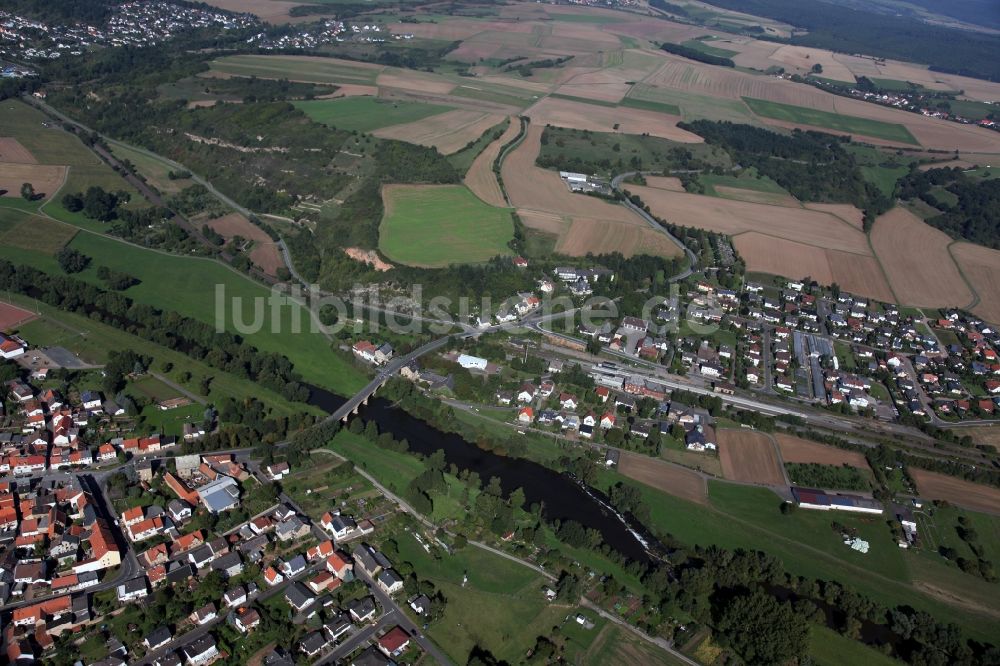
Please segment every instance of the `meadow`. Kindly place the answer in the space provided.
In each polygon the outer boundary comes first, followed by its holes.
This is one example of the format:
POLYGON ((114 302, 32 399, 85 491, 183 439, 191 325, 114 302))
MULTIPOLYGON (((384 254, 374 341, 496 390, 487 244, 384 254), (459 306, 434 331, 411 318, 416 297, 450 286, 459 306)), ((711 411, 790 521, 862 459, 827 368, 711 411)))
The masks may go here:
POLYGON ((743 97, 743 100, 756 115, 772 119, 868 136, 906 144, 919 145, 919 143, 904 125, 851 116, 755 98, 743 97))
POLYGON ((338 83, 373 84, 382 66, 331 58, 299 56, 238 55, 224 57, 210 63, 211 71, 226 75, 278 79, 325 84, 338 83))
POLYGON ((357 131, 367 133, 377 129, 394 125, 418 121, 446 112, 450 109, 444 106, 396 100, 386 100, 364 96, 322 100, 295 101, 293 104, 317 122, 340 129, 357 131))
POLYGON ((384 186, 385 214, 380 227, 379 249, 391 260, 410 265, 426 267, 441 267, 457 263, 480 263, 498 255, 508 255, 512 253, 507 244, 513 238, 513 222, 509 210, 488 206, 472 194, 466 186, 384 186))

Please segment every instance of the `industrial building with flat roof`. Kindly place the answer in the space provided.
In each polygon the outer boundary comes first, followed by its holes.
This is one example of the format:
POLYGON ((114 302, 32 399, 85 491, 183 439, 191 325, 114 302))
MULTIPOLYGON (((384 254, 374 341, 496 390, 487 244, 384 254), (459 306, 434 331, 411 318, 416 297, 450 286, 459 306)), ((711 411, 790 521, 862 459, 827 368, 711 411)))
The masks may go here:
POLYGON ((857 495, 837 494, 828 494, 822 490, 803 488, 792 488, 791 490, 796 503, 803 508, 821 510, 837 510, 873 514, 883 514, 883 509, 880 503, 872 499, 857 495))

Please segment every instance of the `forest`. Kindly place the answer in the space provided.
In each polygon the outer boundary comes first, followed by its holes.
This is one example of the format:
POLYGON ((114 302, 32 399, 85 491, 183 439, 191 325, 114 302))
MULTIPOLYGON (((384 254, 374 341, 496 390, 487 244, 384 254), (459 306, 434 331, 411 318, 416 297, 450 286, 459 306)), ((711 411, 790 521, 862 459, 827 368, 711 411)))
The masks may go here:
POLYGON ((961 168, 950 168, 932 169, 922 172, 915 169, 897 183, 896 193, 898 197, 905 200, 919 199, 942 212, 927 219, 928 223, 940 229, 953 238, 966 240, 1000 250, 1000 179, 982 179, 966 175, 961 168), (943 193, 951 193, 946 198, 943 193))
POLYGON ((762 35, 765 39, 827 49, 842 53, 858 53, 928 64, 932 70, 959 74, 994 81, 1000 80, 1000 60, 995 56, 1000 50, 1000 35, 969 31, 940 25, 929 24, 917 19, 894 14, 887 14, 838 3, 816 0, 806 3, 796 0, 710 0, 711 5, 778 20, 809 31, 786 39, 762 35))
POLYGON ((881 193, 876 186, 866 181, 854 156, 843 147, 850 139, 820 132, 795 130, 788 136, 750 125, 702 120, 678 123, 678 125, 703 137, 708 144, 720 146, 728 152, 734 161, 745 167, 754 166, 759 173, 772 179, 801 201, 850 203, 865 211, 866 226, 871 224, 878 215, 892 207, 892 200, 881 193))

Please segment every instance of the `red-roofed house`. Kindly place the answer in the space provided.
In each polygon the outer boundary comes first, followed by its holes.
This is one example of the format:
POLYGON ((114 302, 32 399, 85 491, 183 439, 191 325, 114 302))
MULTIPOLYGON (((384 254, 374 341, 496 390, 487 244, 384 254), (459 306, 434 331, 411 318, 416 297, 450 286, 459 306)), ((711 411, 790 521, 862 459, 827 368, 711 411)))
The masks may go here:
POLYGON ((397 626, 378 639, 379 649, 389 657, 395 657, 404 652, 408 648, 410 637, 401 627, 397 626))

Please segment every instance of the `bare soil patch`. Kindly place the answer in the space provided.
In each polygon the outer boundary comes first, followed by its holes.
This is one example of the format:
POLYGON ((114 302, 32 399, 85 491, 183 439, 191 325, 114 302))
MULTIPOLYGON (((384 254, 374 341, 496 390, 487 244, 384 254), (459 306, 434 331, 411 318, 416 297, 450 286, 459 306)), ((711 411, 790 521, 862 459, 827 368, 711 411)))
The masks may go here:
POLYGON ((724 477, 731 480, 768 485, 787 485, 774 443, 769 435, 756 431, 721 429, 717 432, 721 464, 724 477))
POLYGON ((380 87, 399 88, 406 90, 443 94, 447 94, 454 88, 456 84, 433 75, 410 72, 382 71, 378 76, 376 82, 380 87))
POLYGON ((329 95, 317 96, 317 99, 335 98, 357 96, 377 96, 379 92, 377 86, 373 86, 358 84, 337 84, 338 88, 335 92, 329 95))
POLYGON ((4 331, 12 329, 36 317, 34 313, 8 303, 0 302, 0 331, 4 331))
POLYGON ((685 191, 680 179, 676 177, 658 176, 644 176, 648 187, 670 191, 683 192, 685 191))
POLYGON ((464 178, 465 185, 478 197, 488 204, 499 207, 506 207, 507 203, 502 193, 493 168, 493 164, 497 157, 502 146, 513 139, 517 134, 520 128, 520 123, 516 118, 510 117, 508 126, 502 136, 488 145, 474 160, 464 178))
POLYGON ((961 242, 950 246, 951 253, 965 277, 970 281, 980 300, 973 309, 974 313, 994 323, 1000 323, 1000 251, 969 243, 961 242))
POLYGON ((902 304, 908 305, 933 307, 962 306, 969 304, 973 296, 948 250, 951 239, 945 234, 927 224, 903 208, 898 206, 877 219, 871 232, 871 243, 887 275, 894 292, 902 304))
POLYGON ((800 202, 792 196, 785 194, 770 192, 763 192, 755 190, 719 185, 713 186, 717 194, 725 198, 741 201, 796 208, 801 208, 800 202))
POLYGON ((794 45, 786 45, 779 48, 771 55, 770 59, 791 67, 797 68, 804 73, 808 72, 817 64, 822 65, 822 77, 854 84, 855 78, 848 67, 837 60, 831 51, 820 49, 794 45))
POLYGON ((15 138, 11 137, 0 137, 0 162, 5 163, 38 164, 38 162, 34 155, 15 138))
POLYGON ((647 134, 685 143, 702 143, 701 137, 676 127, 676 123, 680 121, 680 117, 639 109, 593 105, 564 99, 547 97, 531 107, 525 112, 536 126, 552 125, 601 132, 617 132, 640 135, 647 134))
POLYGON ((849 223, 853 226, 859 229, 863 229, 863 211, 850 204, 826 203, 803 203, 802 205, 811 210, 815 210, 829 213, 849 223))
POLYGON ((31 183, 37 195, 46 198, 51 197, 63 183, 68 167, 64 166, 23 163, 0 163, 0 191, 3 191, 3 196, 12 197, 20 197, 21 186, 25 183, 31 183))
POLYGON ((229 241, 238 236, 253 242, 253 244, 248 254, 249 259, 263 271, 269 275, 276 276, 278 268, 284 267, 284 262, 279 248, 265 231, 251 222, 240 213, 232 213, 206 222, 209 227, 229 241))
POLYGON ((619 465, 619 472, 625 476, 682 499, 702 504, 708 504, 706 481, 699 474, 670 463, 622 450, 619 465))
POLYGON ((462 149, 471 141, 478 139, 485 131, 501 122, 503 117, 498 115, 467 110, 453 110, 413 122, 390 126, 376 130, 374 134, 379 137, 400 140, 436 148, 443 154, 450 154, 462 149))
POLYGON ((907 471, 913 479, 921 496, 925 499, 939 499, 974 510, 995 514, 1000 514, 1000 489, 942 474, 910 466, 907 471))
POLYGON ((370 265, 376 270, 382 272, 391 270, 395 266, 381 259, 376 251, 372 250, 365 250, 355 247, 350 248, 344 248, 345 253, 352 259, 370 265))
POLYGON ((812 463, 830 465, 847 465, 861 469, 870 469, 866 459, 861 453, 832 447, 784 433, 775 433, 773 436, 779 447, 783 461, 789 463, 812 463))

